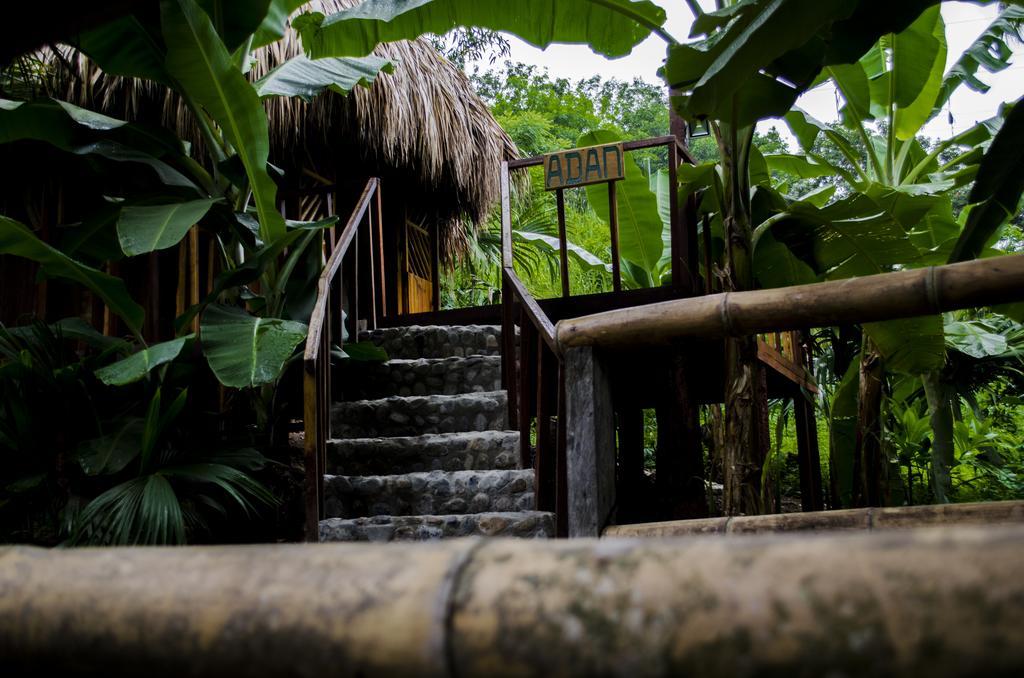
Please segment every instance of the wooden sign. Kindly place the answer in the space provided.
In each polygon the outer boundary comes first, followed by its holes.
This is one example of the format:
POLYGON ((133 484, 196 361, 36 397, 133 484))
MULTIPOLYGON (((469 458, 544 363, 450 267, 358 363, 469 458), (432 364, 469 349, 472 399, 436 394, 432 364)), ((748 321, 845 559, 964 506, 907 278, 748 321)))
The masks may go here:
POLYGON ((561 189, 624 179, 623 145, 619 143, 569 150, 544 156, 545 190, 561 189))

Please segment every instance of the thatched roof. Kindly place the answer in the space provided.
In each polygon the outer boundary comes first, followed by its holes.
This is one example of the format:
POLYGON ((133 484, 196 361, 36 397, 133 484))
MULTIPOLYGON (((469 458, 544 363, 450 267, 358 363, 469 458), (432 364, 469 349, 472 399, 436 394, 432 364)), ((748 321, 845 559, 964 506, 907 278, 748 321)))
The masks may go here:
MULTIPOLYGON (((516 146, 495 121, 462 72, 438 54, 425 39, 381 45, 375 53, 395 61, 394 74, 380 74, 370 88, 359 87, 346 98, 329 92, 307 104, 298 99, 270 98, 267 103, 271 142, 271 162, 297 174, 306 168, 331 179, 375 175, 384 177, 385 197, 388 185, 396 185, 421 218, 437 219, 455 226, 466 218, 479 222, 499 197, 499 162, 517 155, 516 146)), ((55 59, 60 86, 55 95, 80 105, 128 120, 158 122, 173 129, 202 153, 202 141, 191 115, 172 92, 151 82, 107 76, 80 54, 70 51, 55 59)), ((283 40, 255 53, 257 63, 250 75, 255 79, 302 50, 296 32, 290 30, 283 40)), ((330 13, 358 4, 359 0, 314 0, 306 8, 330 13)), ((457 250, 462 228, 447 229, 447 251, 457 250)))

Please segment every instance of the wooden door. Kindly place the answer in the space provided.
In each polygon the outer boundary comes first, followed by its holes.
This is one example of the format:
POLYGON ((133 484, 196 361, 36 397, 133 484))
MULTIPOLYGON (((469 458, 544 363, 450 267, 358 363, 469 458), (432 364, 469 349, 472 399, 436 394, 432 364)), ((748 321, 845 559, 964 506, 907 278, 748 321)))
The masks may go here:
POLYGON ((436 309, 434 283, 435 265, 432 254, 431 235, 427 228, 407 220, 406 225, 404 268, 406 281, 404 313, 413 313, 428 312, 436 309))

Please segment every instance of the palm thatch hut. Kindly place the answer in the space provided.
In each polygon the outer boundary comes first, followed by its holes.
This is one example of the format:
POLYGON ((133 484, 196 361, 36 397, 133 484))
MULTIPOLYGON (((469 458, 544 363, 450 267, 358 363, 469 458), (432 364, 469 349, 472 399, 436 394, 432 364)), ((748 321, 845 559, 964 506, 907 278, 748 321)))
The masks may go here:
MULTIPOLYGON (((346 97, 328 91, 308 103, 296 98, 271 97, 266 100, 271 144, 270 162, 284 171, 279 192, 280 209, 288 218, 308 220, 336 214, 345 219, 368 177, 381 177, 387 281, 398 292, 388 297, 390 315, 428 310, 438 307, 428 279, 467 247, 467 231, 486 217, 499 197, 499 163, 517 155, 517 149, 472 89, 467 77, 423 39, 380 46, 375 53, 392 61, 394 72, 380 74, 370 87, 358 87, 346 97)), ((74 48, 60 46, 37 53, 41 73, 36 92, 117 118, 161 125, 191 143, 195 157, 206 156, 199 127, 176 93, 154 82, 107 75, 74 48)), ((63 175, 66 157, 33 147, 34 165, 45 168, 45 179, 32 171, 0 191, 0 212, 21 217, 43 235, 82 218, 71 195, 84 189, 72 170, 63 175)), ((145 263, 148 316, 157 312, 145 334, 166 335, 170 329, 169 305, 176 303, 179 311, 192 297, 181 275, 190 265, 199 268, 202 288, 211 284, 215 257, 212 242, 198 244, 194 239, 176 250, 156 253, 145 263)), ((94 301, 67 303, 67 288, 57 283, 58 292, 25 284, 34 280, 31 264, 0 256, 0 277, 5 281, 0 292, 0 322, 11 323, 29 314, 51 318, 90 314, 94 301)), ((283 40, 257 51, 250 77, 255 80, 302 51, 297 34, 289 28, 283 40)), ((359 0, 314 0, 305 8, 330 13, 355 5, 359 0)))

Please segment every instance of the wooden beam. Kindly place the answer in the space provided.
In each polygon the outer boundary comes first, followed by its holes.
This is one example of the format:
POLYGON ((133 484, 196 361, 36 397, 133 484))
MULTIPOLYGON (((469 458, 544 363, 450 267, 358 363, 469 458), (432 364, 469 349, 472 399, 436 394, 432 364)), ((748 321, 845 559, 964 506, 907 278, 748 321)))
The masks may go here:
POLYGON ((520 436, 520 468, 528 468, 532 467, 530 434, 533 417, 532 406, 535 402, 536 390, 534 381, 537 358, 538 333, 532 323, 528 321, 525 312, 520 305, 520 315, 519 368, 516 375, 518 382, 517 392, 518 410, 516 421, 520 436))
POLYGON ((621 273, 621 262, 619 248, 618 201, 617 198, 617 186, 616 182, 608 182, 609 218, 612 272, 613 282, 613 291, 620 292, 622 288, 621 273))
POLYGON ((773 289, 719 294, 664 302, 560 321, 557 326, 558 343, 563 349, 591 345, 606 347, 658 345, 689 337, 741 336, 776 330, 786 330, 885 320, 939 313, 957 309, 1024 300, 1024 255, 1008 255, 954 264, 881 274, 843 280, 773 289))
POLYGON ((592 347, 581 347, 567 351, 564 357, 566 372, 567 411, 568 537, 596 537, 611 520, 615 504, 615 431, 611 387, 607 371, 592 347))
POLYGON ((557 409, 557 386, 558 360, 539 335, 536 340, 536 444, 533 462, 535 473, 535 506, 538 511, 554 511, 556 507, 556 477, 557 435, 552 426, 553 405, 557 409))
POLYGON ((559 188, 556 193, 556 199, 559 243, 560 277, 562 297, 570 297, 570 286, 567 253, 567 239, 565 213, 564 190, 559 188))
POLYGON ((945 504, 904 507, 866 508, 753 516, 720 517, 695 520, 682 520, 609 526, 604 533, 604 537, 677 537, 708 534, 734 535, 739 534, 768 534, 786 532, 815 532, 870 531, 960 525, 986 525, 1024 523, 1024 501, 1003 501, 959 504, 945 504))
POLYGON ((1016 526, 802 537, 582 541, 573 543, 508 539, 443 541, 430 544, 278 544, 144 548, 44 549, 17 545, 0 550, 0 649, 5 675, 194 676, 462 676, 747 676, 951 677, 1019 675, 1024 658, 1020 627, 1024 622, 1024 579, 1020 575, 1024 528, 1016 526))

